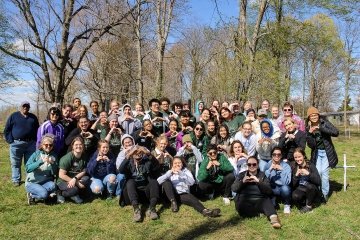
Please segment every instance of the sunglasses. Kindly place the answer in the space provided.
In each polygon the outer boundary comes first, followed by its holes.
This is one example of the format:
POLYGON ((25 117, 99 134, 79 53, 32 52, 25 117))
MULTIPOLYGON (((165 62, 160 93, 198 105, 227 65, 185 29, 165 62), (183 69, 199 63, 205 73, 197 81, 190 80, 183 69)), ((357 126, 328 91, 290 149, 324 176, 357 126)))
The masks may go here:
POLYGON ((291 109, 283 109, 283 111, 287 112, 288 111, 289 112, 293 110, 291 109))
POLYGON ((273 153, 272 156, 275 156, 273 157, 277 156, 278 156, 278 157, 282 155, 282 154, 273 153))
POLYGON ((196 131, 203 131, 203 129, 201 128, 195 128, 196 131))
POLYGON ((207 153, 211 156, 218 154, 217 153, 216 151, 215 151, 211 151, 207 153))
POLYGON ((256 167, 257 165, 257 163, 247 163, 247 166, 250 167, 256 167))
POLYGON ((54 145, 52 144, 43 144, 43 146, 48 147, 52 147, 54 145))

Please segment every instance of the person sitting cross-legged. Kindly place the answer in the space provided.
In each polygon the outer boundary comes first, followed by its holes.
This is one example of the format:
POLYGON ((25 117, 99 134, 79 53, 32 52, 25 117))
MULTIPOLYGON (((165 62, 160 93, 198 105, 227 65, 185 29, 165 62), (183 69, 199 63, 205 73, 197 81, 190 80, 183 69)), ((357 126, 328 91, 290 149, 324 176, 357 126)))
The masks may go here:
POLYGON ((235 202, 235 207, 240 216, 247 217, 253 217, 257 216, 261 213, 265 214, 268 217, 273 228, 281 228, 281 225, 278 216, 274 207, 270 199, 272 192, 271 186, 269 181, 265 174, 259 170, 259 160, 254 156, 252 156, 247 159, 248 170, 239 174, 231 187, 232 191, 236 193, 235 202))

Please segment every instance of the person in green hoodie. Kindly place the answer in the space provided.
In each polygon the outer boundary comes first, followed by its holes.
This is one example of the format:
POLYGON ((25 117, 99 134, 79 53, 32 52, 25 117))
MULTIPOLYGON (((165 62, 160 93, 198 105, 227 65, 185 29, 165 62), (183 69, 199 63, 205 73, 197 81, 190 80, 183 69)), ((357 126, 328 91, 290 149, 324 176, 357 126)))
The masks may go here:
POLYGON ((204 194, 208 194, 209 198, 212 199, 215 193, 223 194, 223 198, 225 205, 230 205, 231 190, 231 186, 235 179, 233 172, 233 167, 225 155, 219 153, 216 145, 210 144, 207 148, 207 154, 201 164, 199 170, 197 177, 199 181, 199 188, 204 194))

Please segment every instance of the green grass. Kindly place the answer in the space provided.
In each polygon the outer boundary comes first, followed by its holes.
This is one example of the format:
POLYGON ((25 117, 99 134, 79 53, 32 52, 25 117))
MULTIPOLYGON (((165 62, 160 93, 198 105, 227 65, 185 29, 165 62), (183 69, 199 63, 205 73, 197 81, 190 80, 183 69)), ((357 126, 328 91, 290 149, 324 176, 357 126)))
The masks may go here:
POLYGON ((221 197, 203 204, 209 208, 220 207, 222 211, 222 216, 216 219, 209 219, 203 217, 190 207, 181 206, 179 213, 173 213, 168 209, 159 204, 160 220, 152 221, 145 218, 142 223, 132 223, 132 208, 128 206, 124 208, 119 207, 116 200, 109 201, 97 199, 90 203, 79 205, 68 202, 61 205, 49 205, 39 204, 32 206, 27 206, 24 184, 17 189, 11 185, 10 174, 10 165, 8 157, 8 145, 0 141, 0 239, 195 239, 332 239, 360 239, 360 207, 359 203, 360 195, 359 155, 360 151, 360 135, 355 135, 350 140, 343 137, 334 140, 340 160, 339 165, 343 164, 342 159, 343 153, 347 154, 348 164, 355 165, 359 168, 348 170, 348 191, 344 192, 342 188, 343 178, 343 169, 331 169, 331 187, 334 191, 331 196, 328 204, 320 206, 310 213, 301 215, 296 209, 292 209, 291 216, 285 216, 280 209, 279 214, 283 226, 281 230, 274 230, 265 217, 246 219, 240 218, 235 211, 233 202, 227 207, 223 205, 221 197))

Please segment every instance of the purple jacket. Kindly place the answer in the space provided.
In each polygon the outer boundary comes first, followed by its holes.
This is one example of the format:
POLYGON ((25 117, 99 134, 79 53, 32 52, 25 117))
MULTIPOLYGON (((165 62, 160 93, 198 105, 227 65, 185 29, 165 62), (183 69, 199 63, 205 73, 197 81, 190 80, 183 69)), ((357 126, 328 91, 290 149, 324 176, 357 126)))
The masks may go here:
POLYGON ((41 144, 41 140, 44 135, 48 133, 55 135, 54 150, 57 154, 59 154, 64 146, 65 139, 64 134, 64 128, 60 123, 54 124, 53 125, 49 119, 48 121, 46 121, 38 128, 37 135, 36 147, 39 148, 40 144, 41 144))

